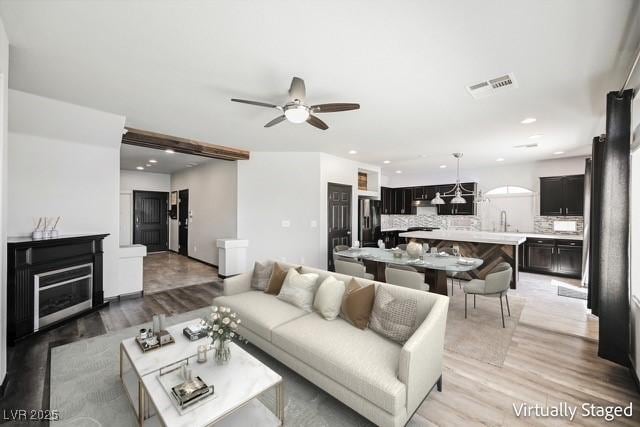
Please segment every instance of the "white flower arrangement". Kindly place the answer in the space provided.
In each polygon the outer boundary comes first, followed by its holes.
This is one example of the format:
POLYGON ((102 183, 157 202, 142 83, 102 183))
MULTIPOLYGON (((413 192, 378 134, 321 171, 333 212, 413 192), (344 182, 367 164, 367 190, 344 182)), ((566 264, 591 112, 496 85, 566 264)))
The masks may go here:
POLYGON ((241 322, 236 313, 232 313, 230 308, 226 307, 213 305, 209 316, 202 320, 204 327, 208 330, 208 334, 212 341, 218 340, 227 341, 234 339, 238 339, 244 341, 237 331, 237 329, 241 322))

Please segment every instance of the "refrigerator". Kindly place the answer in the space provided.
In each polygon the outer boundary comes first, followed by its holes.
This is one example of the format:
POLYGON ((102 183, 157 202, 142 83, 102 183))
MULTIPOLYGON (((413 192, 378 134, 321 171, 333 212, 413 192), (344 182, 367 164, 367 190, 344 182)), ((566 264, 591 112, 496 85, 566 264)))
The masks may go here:
POLYGON ((358 211, 358 239, 360 242, 361 247, 377 247, 377 241, 382 238, 381 227, 381 201, 364 198, 359 198, 358 211))

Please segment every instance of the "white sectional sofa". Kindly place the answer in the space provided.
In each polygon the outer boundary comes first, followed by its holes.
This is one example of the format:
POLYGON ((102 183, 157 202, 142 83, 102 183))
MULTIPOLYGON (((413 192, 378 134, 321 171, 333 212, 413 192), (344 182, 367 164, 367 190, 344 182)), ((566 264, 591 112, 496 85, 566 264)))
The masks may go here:
MULTIPOLYGON (((402 426, 407 422, 435 385, 441 391, 443 349, 446 319, 449 301, 446 296, 375 282, 376 287, 385 286, 395 297, 415 297, 418 302, 418 328, 403 346, 389 340, 370 329, 360 330, 341 318, 326 321, 320 314, 306 312, 271 295, 251 288, 252 271, 224 280, 224 295, 215 299, 214 304, 230 307, 242 320, 239 332, 252 343, 376 424, 383 426, 402 426)), ((302 267, 302 273, 315 273, 319 275, 318 284, 330 275, 348 284, 352 277, 307 267, 302 267)), ((281 263, 285 268, 298 267, 281 263)), ((355 279, 364 283, 372 283, 364 279, 355 279)))

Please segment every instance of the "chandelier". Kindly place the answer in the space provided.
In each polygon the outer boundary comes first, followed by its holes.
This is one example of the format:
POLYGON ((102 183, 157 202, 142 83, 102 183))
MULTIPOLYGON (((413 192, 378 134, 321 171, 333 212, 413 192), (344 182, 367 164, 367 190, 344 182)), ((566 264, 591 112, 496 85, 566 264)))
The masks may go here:
POLYGON ((443 205, 445 202, 442 197, 449 197, 453 196, 450 202, 452 204, 465 204, 466 202, 463 196, 473 196, 476 203, 481 203, 487 200, 481 191, 477 194, 473 191, 466 188, 460 183, 460 159, 463 155, 463 153, 454 153, 452 154, 457 160, 457 175, 456 182, 452 189, 443 193, 437 192, 435 196, 431 201, 431 204, 436 205, 443 205))

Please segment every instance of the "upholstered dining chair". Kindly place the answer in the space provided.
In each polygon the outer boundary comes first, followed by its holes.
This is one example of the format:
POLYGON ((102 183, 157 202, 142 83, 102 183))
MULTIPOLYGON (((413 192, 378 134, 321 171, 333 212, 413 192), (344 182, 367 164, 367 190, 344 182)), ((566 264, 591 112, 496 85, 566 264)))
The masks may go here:
POLYGON ((338 259, 348 261, 352 258, 344 257, 336 254, 339 252, 344 251, 350 249, 349 246, 345 245, 336 245, 334 248, 333 252, 333 256, 334 262, 335 264, 335 260, 338 259))
MULTIPOLYGON (((455 280, 457 279, 458 284, 459 288, 462 288, 461 279, 462 272, 449 270, 447 268, 446 273, 447 277, 451 279, 451 295, 453 295, 454 289, 455 280)), ((446 248, 442 248, 437 251, 440 252, 444 252, 451 256, 455 256, 456 254, 452 246, 446 248)))
POLYGON ((474 309, 476 306, 476 295, 491 296, 498 296, 500 300, 500 304, 503 328, 505 328, 504 312, 502 298, 504 296, 506 303, 509 317, 510 315, 510 309, 507 295, 511 281, 512 275, 512 268, 507 262, 502 262, 497 265, 485 278, 484 280, 474 279, 470 281, 463 286, 463 290, 465 294, 465 318, 467 318, 467 295, 472 294, 474 298, 474 309))
POLYGON ((366 272, 366 269, 363 263, 355 261, 340 259, 335 259, 334 262, 335 268, 335 272, 338 273, 350 276, 362 278, 369 280, 374 280, 374 275, 366 272))
POLYGON ((399 244, 398 243, 397 248, 402 250, 406 252, 407 244, 399 244))
POLYGON ((393 265, 388 265, 385 270, 385 282, 391 284, 419 290, 429 291, 429 285, 425 281, 425 277, 424 273, 419 272, 414 268, 409 266, 393 265))

